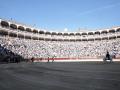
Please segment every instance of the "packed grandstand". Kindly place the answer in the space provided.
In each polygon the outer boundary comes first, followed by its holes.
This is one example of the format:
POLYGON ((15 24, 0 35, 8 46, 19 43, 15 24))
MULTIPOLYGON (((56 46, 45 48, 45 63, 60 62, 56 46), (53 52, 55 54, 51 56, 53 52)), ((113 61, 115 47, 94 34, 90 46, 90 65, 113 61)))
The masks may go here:
POLYGON ((6 55, 9 53, 13 52, 15 56, 16 54, 21 56, 24 58, 28 59, 33 57, 36 58, 46 58, 50 57, 50 58, 54 57, 59 58, 100 58, 104 56, 107 50, 108 51, 109 51, 111 55, 115 56, 117 59, 120 55, 120 27, 116 27, 108 29, 99 30, 95 31, 81 32, 52 32, 45 30, 37 29, 33 27, 28 26, 23 24, 18 23, 10 20, 0 19, 0 55, 6 55))

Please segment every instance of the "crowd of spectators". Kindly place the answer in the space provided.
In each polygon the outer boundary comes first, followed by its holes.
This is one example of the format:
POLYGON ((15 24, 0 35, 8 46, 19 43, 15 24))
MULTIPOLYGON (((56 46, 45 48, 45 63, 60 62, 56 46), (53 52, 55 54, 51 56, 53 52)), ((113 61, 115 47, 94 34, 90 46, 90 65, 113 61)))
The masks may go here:
POLYGON ((90 57, 101 57, 105 55, 107 50, 108 51, 109 51, 111 55, 114 55, 119 56, 120 54, 120 40, 119 38, 108 40, 104 40, 86 41, 54 41, 49 41, 37 40, 23 39, 15 37, 10 37, 0 36, 0 46, 1 46, 0 50, 0 54, 7 54, 5 50, 3 49, 7 49, 9 51, 14 52, 14 54, 17 54, 25 58, 33 58, 31 57, 38 58, 46 58, 50 57, 50 58, 54 56, 58 58, 73 58, 90 57))

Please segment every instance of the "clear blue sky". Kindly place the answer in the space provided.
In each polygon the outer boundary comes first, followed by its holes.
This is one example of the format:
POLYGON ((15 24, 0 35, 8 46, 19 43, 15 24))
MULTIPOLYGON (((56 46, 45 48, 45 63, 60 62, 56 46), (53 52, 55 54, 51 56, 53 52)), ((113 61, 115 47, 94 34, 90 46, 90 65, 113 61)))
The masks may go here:
POLYGON ((3 18, 9 19, 11 18, 16 21, 24 23, 30 25, 34 25, 39 28, 44 28, 49 30, 62 31, 65 29, 63 28, 68 28, 68 31, 75 31, 79 28, 97 29, 98 28, 106 28, 114 26, 120 26, 120 0, 0 0, 0 17, 3 18))

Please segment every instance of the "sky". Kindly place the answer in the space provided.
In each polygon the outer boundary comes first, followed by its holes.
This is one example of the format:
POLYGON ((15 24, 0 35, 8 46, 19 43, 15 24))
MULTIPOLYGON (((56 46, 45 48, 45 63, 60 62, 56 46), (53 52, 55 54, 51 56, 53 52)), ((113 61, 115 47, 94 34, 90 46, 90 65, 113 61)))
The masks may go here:
POLYGON ((22 23, 41 29, 45 29, 48 31, 58 31, 62 32, 62 31, 66 30, 70 32, 75 32, 79 30, 94 30, 99 29, 110 28, 116 26, 120 26, 120 0, 0 0, 0 18, 11 19, 16 21, 22 23))

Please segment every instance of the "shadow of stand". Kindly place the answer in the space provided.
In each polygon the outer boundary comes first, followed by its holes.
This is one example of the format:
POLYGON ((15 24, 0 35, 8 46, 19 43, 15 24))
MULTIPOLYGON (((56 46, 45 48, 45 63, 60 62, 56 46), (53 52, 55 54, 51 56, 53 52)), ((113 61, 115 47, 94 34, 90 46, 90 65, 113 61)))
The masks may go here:
POLYGON ((18 63, 22 61, 25 61, 25 59, 21 56, 7 49, 3 46, 0 45, 0 64, 9 63, 18 63))

